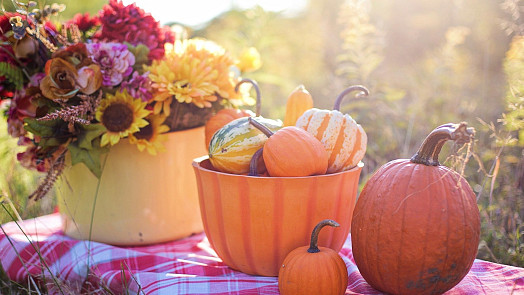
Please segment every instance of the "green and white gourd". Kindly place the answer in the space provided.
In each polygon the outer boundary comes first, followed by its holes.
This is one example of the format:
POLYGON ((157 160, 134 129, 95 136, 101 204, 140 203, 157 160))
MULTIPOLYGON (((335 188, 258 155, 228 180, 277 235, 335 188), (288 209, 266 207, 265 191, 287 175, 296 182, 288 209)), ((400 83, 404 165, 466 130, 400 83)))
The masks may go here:
MULTIPOLYGON (((249 167, 251 159, 257 150, 262 148, 268 137, 258 129, 252 126, 249 122, 248 118, 244 117, 232 121, 224 126, 215 133, 211 139, 209 146, 209 158, 214 168, 222 172, 237 174, 245 174, 249 172, 249 167)), ((282 122, 278 120, 267 119, 262 117, 256 117, 256 120, 267 127, 274 132, 282 128, 282 122)))

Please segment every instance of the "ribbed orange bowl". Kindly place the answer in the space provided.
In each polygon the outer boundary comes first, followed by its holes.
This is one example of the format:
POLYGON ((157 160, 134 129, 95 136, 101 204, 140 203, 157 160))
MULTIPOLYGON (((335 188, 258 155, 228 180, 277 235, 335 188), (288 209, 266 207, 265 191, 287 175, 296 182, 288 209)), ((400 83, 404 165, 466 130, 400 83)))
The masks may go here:
POLYGON ((267 276, 277 276, 281 264, 288 253, 298 247, 308 245, 312 230, 319 221, 328 218, 340 223, 340 228, 326 228, 320 233, 319 245, 340 251, 350 231, 351 220, 356 201, 358 183, 362 165, 347 171, 333 174, 304 177, 258 177, 229 174, 216 171, 211 164, 207 156, 193 160, 193 165, 197 181, 200 208, 205 232, 210 243, 224 263, 234 269, 249 274, 267 276))

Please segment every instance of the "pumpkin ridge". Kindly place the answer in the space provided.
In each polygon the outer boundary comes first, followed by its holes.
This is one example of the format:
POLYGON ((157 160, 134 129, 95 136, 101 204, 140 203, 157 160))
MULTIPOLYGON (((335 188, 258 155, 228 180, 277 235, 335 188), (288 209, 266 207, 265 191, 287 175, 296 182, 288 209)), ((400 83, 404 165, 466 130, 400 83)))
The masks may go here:
MULTIPOLYGON (((398 165, 392 165, 392 167, 387 167, 385 172, 383 178, 389 178, 392 173, 393 175, 391 183, 396 183, 395 180, 401 176, 401 173, 396 173, 392 168, 398 165)), ((375 207, 375 202, 380 202, 382 198, 388 198, 384 194, 385 189, 384 188, 388 183, 382 180, 379 184, 377 191, 381 193, 381 198, 374 199, 371 207, 375 207)), ((384 215, 385 208, 382 208, 382 212, 378 216, 377 236, 380 236, 382 223, 382 218, 384 215)), ((381 239, 377 238, 374 238, 374 242, 376 242, 375 249, 375 253, 371 253, 375 255, 375 261, 380 261, 377 259, 380 253, 380 243, 377 242, 381 239)), ((384 277, 380 270, 380 265, 377 263, 375 263, 376 272, 380 277, 384 277)), ((374 283, 382 288, 382 282, 376 282, 374 283)), ((408 167, 403 167, 400 169, 405 169, 408 167)), ((365 255, 370 257, 373 255, 365 255)), ((367 246, 366 249, 370 249, 367 246)), ((366 239, 368 238, 366 234, 366 239)))
MULTIPOLYGON (((407 207, 407 203, 402 206, 402 220, 400 228, 400 237, 399 239, 400 243, 398 251, 397 262, 397 268, 396 273, 401 273, 400 271, 402 263, 401 259, 402 257, 402 250, 404 249, 403 245, 404 227, 407 207)), ((406 195, 410 188, 411 181, 414 180, 415 171, 417 171, 417 164, 411 167, 407 166, 409 168, 411 168, 411 173, 408 179, 404 181, 405 185, 405 192, 401 195, 406 195)), ((400 278, 400 274, 397 278, 397 292, 399 295, 401 290, 400 278)), ((404 173, 400 172, 399 174, 403 175, 404 173)), ((408 247, 410 246, 412 245, 408 245, 408 247)))
POLYGON ((313 175, 316 175, 325 173, 325 171, 321 171, 321 168, 325 165, 315 160, 318 159, 318 149, 314 150, 310 148, 305 148, 309 143, 304 137, 300 137, 300 136, 297 131, 297 136, 298 138, 301 142, 302 143, 296 147, 301 149, 300 154, 308 154, 307 158, 309 163, 306 164, 308 165, 302 165, 305 167, 315 166, 315 171, 313 175))
MULTIPOLYGON (((428 245, 427 244, 429 239, 427 238, 428 234, 431 224, 432 210, 429 210, 429 211, 427 215, 426 226, 424 231, 425 235, 423 239, 424 243, 422 253, 426 253, 428 245)), ((426 176, 427 183, 425 186, 429 188, 430 184, 434 182, 432 178, 433 174, 428 173, 426 176)), ((426 262, 425 255, 422 261, 421 266, 421 270, 425 270, 426 262)), ((423 282, 424 277, 424 273, 421 271, 419 273, 419 277, 418 282, 423 282)), ((428 208, 434 208, 431 205, 435 198, 428 198, 429 201, 428 208)))
MULTIPOLYGON (((373 211, 367 208, 373 207, 375 201, 372 197, 368 199, 361 199, 360 202, 357 201, 356 207, 362 207, 362 210, 358 210, 356 215, 353 218, 354 224, 352 221, 352 243, 354 240, 354 236, 363 236, 360 241, 364 241, 365 244, 370 241, 369 237, 372 231, 368 230, 362 230, 359 221, 367 219, 370 214, 368 213, 373 211), (361 212, 366 214, 363 218, 358 218, 361 212)), ((369 181, 365 184, 360 196, 364 195, 368 187, 372 187, 376 180, 381 178, 390 171, 386 167, 382 167, 377 170, 374 174, 377 178, 371 177, 369 181)), ((372 248, 378 247, 378 244, 374 244, 367 247, 365 247, 362 252, 363 261, 368 261, 373 253, 372 248)), ((381 229, 377 226, 377 233, 381 229)), ((360 257, 355 257, 354 259, 358 260, 360 257)), ((368 271, 368 269, 360 271, 368 271)), ((382 183, 384 186, 385 184, 383 181, 382 183)), ((380 191, 378 188, 376 191, 380 191)), ((356 240, 355 240, 355 242, 360 242, 356 240)), ((361 245, 357 245, 358 248, 361 245)), ((378 272, 378 265, 377 270, 378 272)), ((380 225, 380 219, 379 222, 380 225)))
POLYGON ((307 131, 309 132, 322 142, 324 143, 322 140, 322 136, 327 124, 329 123, 329 117, 328 119, 329 114, 328 111, 324 110, 320 110, 315 113, 312 116, 308 125, 308 127, 307 131), (328 122, 326 124, 326 118, 328 122))
POLYGON ((356 130, 355 134, 356 140, 354 141, 352 151, 350 155, 344 164, 347 167, 352 167, 357 164, 353 163, 354 160, 358 152, 362 150, 363 138, 364 135, 362 130, 356 126, 356 130), (357 147, 359 148, 354 148, 357 147))
POLYGON ((348 155, 347 151, 351 151, 355 145, 353 141, 354 136, 353 136, 355 132, 352 132, 354 129, 350 123, 350 128, 346 128, 348 117, 347 119, 344 115, 343 122, 340 127, 344 126, 345 128, 339 128, 335 143, 333 147, 332 151, 329 156, 329 165, 328 172, 334 172, 343 167, 348 158, 347 155, 348 155))

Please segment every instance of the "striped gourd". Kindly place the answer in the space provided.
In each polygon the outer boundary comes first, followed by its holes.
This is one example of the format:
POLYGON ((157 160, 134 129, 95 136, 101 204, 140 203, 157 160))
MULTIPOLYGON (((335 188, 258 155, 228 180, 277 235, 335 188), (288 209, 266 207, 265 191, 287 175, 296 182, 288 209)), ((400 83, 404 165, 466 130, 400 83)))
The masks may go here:
POLYGON ((348 170, 356 166, 362 159, 366 151, 367 143, 367 135, 361 126, 348 114, 343 114, 339 111, 342 98, 349 92, 357 90, 363 91, 367 96, 368 90, 361 86, 352 86, 343 91, 337 98, 335 105, 334 110, 322 110, 313 108, 305 112, 297 121, 296 126, 309 132, 322 142, 328 153, 329 157, 327 173, 333 173, 348 170))
MULTIPOLYGON (((248 173, 250 161, 255 152, 262 147, 268 138, 265 134, 250 124, 247 117, 243 117, 232 121, 224 126, 215 133, 211 139, 209 146, 209 158, 214 168, 222 172, 238 174, 248 173)), ((278 131, 282 126, 281 120, 273 120, 260 117, 256 117, 257 121, 264 125, 274 132, 278 131)))

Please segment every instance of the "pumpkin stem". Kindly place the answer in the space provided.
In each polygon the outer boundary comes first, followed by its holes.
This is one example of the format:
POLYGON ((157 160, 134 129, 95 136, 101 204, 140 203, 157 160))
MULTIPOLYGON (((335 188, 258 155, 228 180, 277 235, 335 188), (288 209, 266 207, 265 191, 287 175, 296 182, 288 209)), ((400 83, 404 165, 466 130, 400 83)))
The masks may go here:
POLYGON ((335 221, 330 219, 325 219, 318 223, 315 227, 312 232, 310 246, 308 250, 306 251, 309 253, 316 253, 320 252, 319 248, 318 247, 318 238, 320 231, 323 227, 328 225, 333 227, 337 227, 341 226, 335 221))
POLYGON ((347 88, 341 92, 338 96, 335 101, 334 110, 340 111, 341 103, 343 98, 349 93, 355 91, 360 90, 356 97, 368 96, 369 94, 369 90, 365 87, 361 85, 354 85, 347 88))
POLYGON ((254 88, 256 92, 256 115, 257 117, 260 116, 261 106, 261 97, 260 90, 258 84, 254 80, 246 78, 244 78, 236 84, 235 88, 235 92, 238 92, 239 90, 240 85, 244 83, 251 83, 254 88))
POLYGON ((248 118, 249 123, 266 135, 268 138, 272 136, 274 133, 268 128, 251 117, 248 118))
POLYGON ((423 142, 415 155, 411 158, 411 162, 422 164, 429 166, 439 166, 438 156, 442 148, 446 141, 452 140, 461 145, 470 142, 474 136, 475 130, 471 127, 467 127, 467 122, 462 122, 458 124, 449 123, 442 125, 434 129, 426 138, 423 142))
POLYGON ((261 148, 255 152, 250 162, 249 171, 248 176, 259 176, 258 173, 258 161, 261 156, 262 156, 263 152, 263 147, 261 148))

